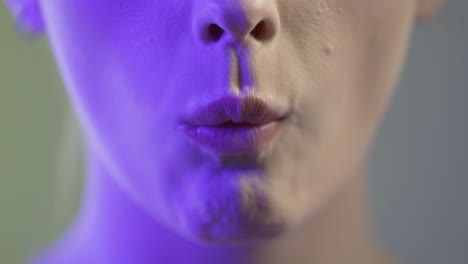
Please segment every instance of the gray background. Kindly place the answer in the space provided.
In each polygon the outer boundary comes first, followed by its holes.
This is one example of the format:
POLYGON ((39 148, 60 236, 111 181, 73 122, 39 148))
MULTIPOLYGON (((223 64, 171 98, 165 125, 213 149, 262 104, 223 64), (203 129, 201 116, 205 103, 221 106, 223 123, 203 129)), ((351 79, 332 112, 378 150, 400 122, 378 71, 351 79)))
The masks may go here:
MULTIPOLYGON (((468 110, 468 0, 450 0, 440 16, 431 22, 417 26, 402 81, 373 148, 370 167, 371 179, 372 211, 378 232, 384 241, 398 254, 407 258, 409 263, 468 264, 468 120, 465 116, 468 110)), ((14 30, 14 24, 5 7, 0 2, 0 264, 20 263, 53 240, 72 218, 77 205, 81 184, 79 158, 75 162, 76 153, 69 153, 69 147, 63 137, 68 108, 68 103, 45 39, 26 38, 14 30), (70 159, 63 160, 62 153, 70 159)))

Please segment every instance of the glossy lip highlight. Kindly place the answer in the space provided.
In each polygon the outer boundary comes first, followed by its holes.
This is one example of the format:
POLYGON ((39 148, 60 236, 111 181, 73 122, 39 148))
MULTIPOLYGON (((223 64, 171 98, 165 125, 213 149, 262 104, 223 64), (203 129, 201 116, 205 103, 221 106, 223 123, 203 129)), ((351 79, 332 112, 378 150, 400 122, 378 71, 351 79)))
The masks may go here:
POLYGON ((265 101, 257 97, 245 97, 225 96, 196 108, 181 121, 180 129, 195 143, 219 154, 242 154, 257 153, 266 147, 274 138, 280 129, 281 123, 288 115, 287 111, 278 109, 281 107, 273 107, 265 101))

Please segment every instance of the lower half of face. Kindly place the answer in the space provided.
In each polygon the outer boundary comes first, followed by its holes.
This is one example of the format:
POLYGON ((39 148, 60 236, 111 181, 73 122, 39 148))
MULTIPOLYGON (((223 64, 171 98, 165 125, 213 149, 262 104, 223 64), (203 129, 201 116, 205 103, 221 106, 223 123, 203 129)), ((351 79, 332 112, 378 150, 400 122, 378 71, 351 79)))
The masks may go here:
POLYGON ((196 5, 191 1, 145 1, 123 5, 118 1, 105 0, 98 6, 92 0, 60 1, 56 0, 44 4, 49 35, 72 100, 93 143, 117 182, 146 210, 159 221, 188 238, 215 243, 240 243, 275 237, 300 224, 323 207, 329 199, 337 195, 340 188, 362 163, 398 77, 413 19, 414 1, 358 0, 347 1, 327 0, 270 1, 275 5, 266 4, 251 12, 239 0, 240 9, 226 10, 199 11, 208 0, 196 5), (266 14, 264 26, 275 26, 267 40, 254 35, 244 42, 229 41, 229 29, 225 28, 220 38, 203 38, 192 28, 197 13, 207 16, 208 25, 216 24, 216 16, 248 21, 251 14, 266 14), (278 118, 270 120, 275 129, 260 128, 259 120, 275 112, 278 118))

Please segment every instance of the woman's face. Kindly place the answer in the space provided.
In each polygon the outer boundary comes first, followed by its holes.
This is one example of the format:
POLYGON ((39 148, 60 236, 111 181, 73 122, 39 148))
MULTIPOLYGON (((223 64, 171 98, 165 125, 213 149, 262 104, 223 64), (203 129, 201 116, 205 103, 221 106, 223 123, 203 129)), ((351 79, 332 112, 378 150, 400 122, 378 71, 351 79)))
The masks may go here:
POLYGON ((419 1, 413 0, 220 0, 41 0, 40 4, 51 45, 66 83, 69 94, 84 126, 92 148, 122 188, 145 210, 153 215, 155 220, 186 237, 198 241, 221 243, 254 241, 279 235, 299 224, 325 204, 365 161, 366 153, 397 80, 419 1))

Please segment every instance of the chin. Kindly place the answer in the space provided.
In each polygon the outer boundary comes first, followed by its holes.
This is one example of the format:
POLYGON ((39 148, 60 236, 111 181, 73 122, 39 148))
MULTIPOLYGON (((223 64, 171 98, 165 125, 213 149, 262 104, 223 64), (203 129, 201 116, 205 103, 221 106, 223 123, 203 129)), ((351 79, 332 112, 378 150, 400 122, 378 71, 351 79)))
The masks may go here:
POLYGON ((287 218, 284 212, 278 209, 266 193, 246 188, 241 188, 222 185, 215 189, 208 188, 202 191, 184 208, 182 217, 178 219, 184 219, 184 230, 190 240, 203 244, 214 245, 248 245, 260 243, 270 240, 282 235, 287 229, 287 218))
POLYGON ((263 224, 257 223, 251 226, 240 224, 222 224, 214 223, 210 225, 199 227, 197 226, 190 230, 188 230, 189 234, 187 236, 188 239, 198 244, 209 246, 255 246, 272 240, 283 235, 286 231, 286 225, 279 223, 265 223, 263 224))

